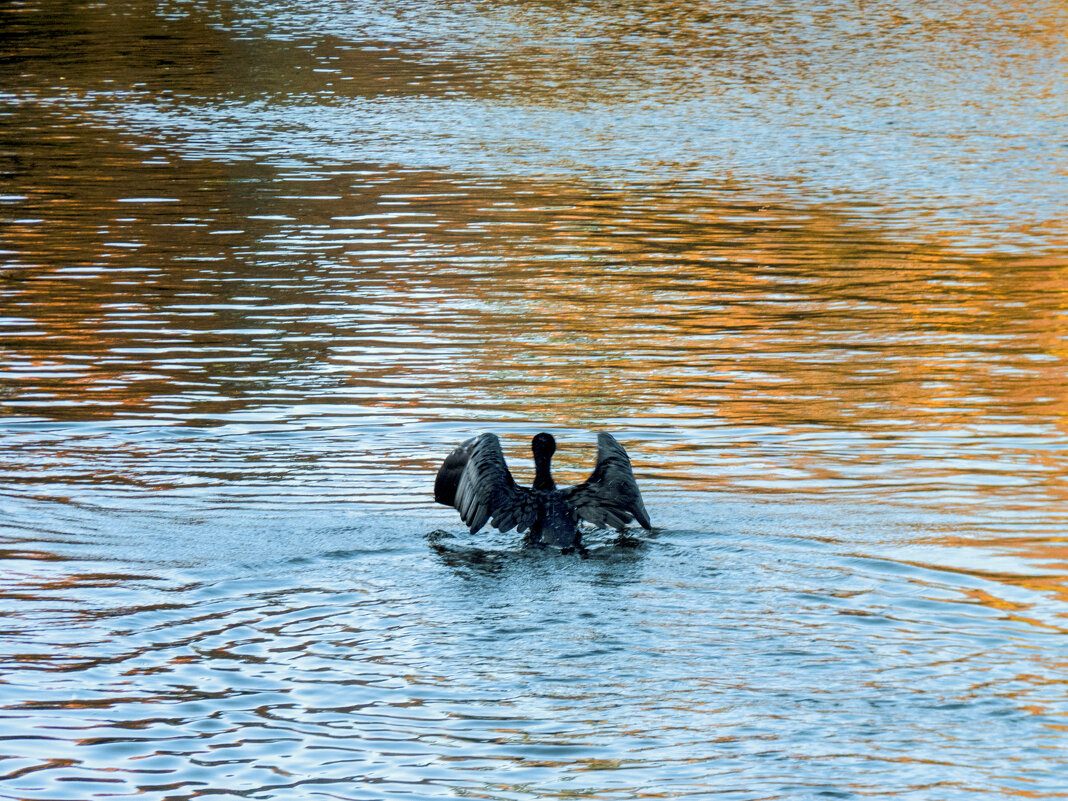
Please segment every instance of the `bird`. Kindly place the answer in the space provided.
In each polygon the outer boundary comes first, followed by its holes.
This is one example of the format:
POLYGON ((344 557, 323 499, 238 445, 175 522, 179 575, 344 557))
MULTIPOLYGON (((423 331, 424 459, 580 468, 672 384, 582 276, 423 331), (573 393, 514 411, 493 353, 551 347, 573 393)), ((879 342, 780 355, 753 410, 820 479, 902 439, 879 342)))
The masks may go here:
POLYGON ((556 450, 556 441, 550 433, 542 432, 533 437, 531 444, 535 466, 535 478, 530 488, 517 484, 508 469, 497 434, 485 433, 464 441, 446 457, 435 478, 434 497, 438 503, 456 508, 473 535, 488 522, 504 533, 514 528, 526 536, 524 542, 534 545, 555 545, 567 552, 577 551, 584 554, 578 522, 582 520, 599 527, 612 526, 621 532, 634 519, 646 530, 652 529, 627 453, 622 445, 609 433, 599 432, 596 466, 587 481, 558 490, 551 474, 551 459, 556 450))

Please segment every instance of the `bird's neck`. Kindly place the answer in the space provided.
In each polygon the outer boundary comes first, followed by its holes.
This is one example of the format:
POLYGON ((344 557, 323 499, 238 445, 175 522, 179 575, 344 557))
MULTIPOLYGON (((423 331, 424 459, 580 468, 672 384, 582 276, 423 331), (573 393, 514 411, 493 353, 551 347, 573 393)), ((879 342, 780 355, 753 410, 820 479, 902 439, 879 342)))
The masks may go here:
POLYGON ((550 467, 551 457, 547 457, 535 458, 535 477, 532 487, 536 490, 554 490, 556 485, 551 475, 550 467))

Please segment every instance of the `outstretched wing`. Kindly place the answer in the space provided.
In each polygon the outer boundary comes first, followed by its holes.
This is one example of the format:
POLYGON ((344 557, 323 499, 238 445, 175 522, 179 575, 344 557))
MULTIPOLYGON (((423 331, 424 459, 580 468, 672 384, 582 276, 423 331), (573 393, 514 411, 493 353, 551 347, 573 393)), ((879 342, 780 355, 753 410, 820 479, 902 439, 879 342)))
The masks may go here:
POLYGON ((436 476, 434 488, 434 497, 436 502, 448 506, 455 506, 455 499, 461 476, 469 459, 477 438, 470 438, 459 445, 445 459, 436 476))
POLYGON ((581 519, 598 526, 610 526, 620 530, 634 518, 647 531, 652 527, 634 476, 629 458, 623 446, 609 433, 598 433, 598 449, 596 465, 588 481, 563 490, 564 494, 581 519))
POLYGON ((455 507, 473 534, 489 522, 501 531, 517 528, 521 534, 530 529, 537 520, 537 503, 533 491, 516 484, 507 467, 497 436, 491 433, 485 433, 462 444, 448 456, 439 471, 435 484, 435 498, 438 502, 455 507))

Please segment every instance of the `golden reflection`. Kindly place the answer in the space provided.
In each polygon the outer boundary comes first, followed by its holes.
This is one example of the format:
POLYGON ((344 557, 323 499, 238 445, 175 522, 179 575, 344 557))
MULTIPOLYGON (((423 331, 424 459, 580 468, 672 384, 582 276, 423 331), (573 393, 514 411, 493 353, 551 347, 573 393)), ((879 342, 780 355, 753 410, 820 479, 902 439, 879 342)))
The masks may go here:
MULTIPOLYGON (((935 497, 965 509, 979 498, 1006 511, 1048 509, 1050 525, 1068 520, 1063 440, 1068 434, 1068 269, 1059 255, 997 256, 956 252, 946 241, 918 241, 865 224, 838 207, 800 204, 723 179, 673 179, 633 185, 482 177, 361 164, 280 167, 220 158, 183 159, 149 136, 102 128, 89 102, 62 110, 31 102, 11 110, 13 130, 38 131, 31 159, 23 142, 6 151, 15 212, 5 230, 0 415, 74 421, 125 419, 212 426, 249 414, 280 423, 319 410, 408 422, 476 421, 471 427, 516 422, 565 429, 613 428, 641 444, 631 452, 640 476, 689 489, 781 493, 856 490, 892 497, 935 497)), ((200 11, 166 20, 148 3, 122 21, 99 9, 79 8, 18 40, 31 49, 69 28, 88 31, 80 47, 114 47, 117 59, 85 61, 76 82, 86 94, 110 81, 128 89, 144 85, 160 97, 317 93, 341 78, 305 68, 336 57, 347 72, 367 71, 369 82, 413 87, 431 77, 419 59, 391 47, 346 48, 327 37, 309 49, 233 39, 200 11), (277 75, 255 74, 248 46, 285 51, 277 75)), ((55 465, 84 464, 79 480, 118 484, 131 479, 105 464, 89 464, 74 439, 52 445, 55 465)), ((17 78, 26 92, 67 79, 67 63, 44 57, 17 78)), ((589 471, 587 450, 564 443, 559 459, 562 479, 579 480, 589 471)), ((491 93, 500 89, 458 66, 438 88, 491 93)), ((668 37, 707 36, 707 25, 734 24, 720 18, 654 27, 668 37)), ((640 10, 645 21, 674 21, 677 11, 657 3, 640 10)), ((431 469, 434 455, 396 456, 404 468, 431 469)), ((33 442, 14 441, 13 458, 36 454, 33 442)), ((508 456, 525 457, 523 437, 516 437, 508 456)))
MULTIPOLYGON (((962 572, 1033 591, 1041 596, 1054 597, 1061 601, 1068 601, 1068 537, 1056 535, 1044 537, 1032 536, 1000 536, 989 534, 979 539, 953 535, 946 535, 924 539, 923 543, 954 548, 971 548, 979 546, 992 553, 1002 554, 1021 559, 1032 569, 1041 573, 1008 574, 974 570, 959 570, 962 572)), ((974 588, 968 595, 985 606, 1007 612, 1021 612, 1031 608, 1026 605, 1019 605, 974 588)), ((1043 625, 1028 619, 1029 624, 1043 625)))
MULTIPOLYGON (((270 722, 281 750, 306 762, 312 783, 356 760, 389 774, 376 731, 395 739, 403 718, 378 711, 424 708, 400 753, 404 766, 515 767, 617 782, 719 757, 726 742, 774 740, 805 750, 823 721, 863 730, 858 743, 871 745, 872 704, 856 694, 872 670, 888 721, 918 711, 926 730, 967 767, 975 727, 912 697, 983 685, 973 699, 1052 718, 1061 692, 1065 665, 1046 644, 1068 632, 1068 461, 1068 270, 1063 253, 992 255, 955 249, 968 231, 941 228, 938 237, 887 228, 831 203, 817 204, 731 179, 730 131, 703 141, 724 146, 720 171, 672 164, 661 181, 648 178, 668 156, 649 151, 643 180, 493 177, 350 162, 344 137, 383 135, 351 124, 373 100, 498 100, 511 109, 609 113, 591 142, 544 143, 561 151, 614 146, 613 115, 621 109, 656 124, 668 101, 706 126, 710 99, 744 118, 761 103, 834 114, 869 90, 881 108, 913 114, 925 85, 854 68, 877 40, 886 58, 969 74, 980 58, 995 113, 1021 96, 1020 65, 1063 63, 1063 26, 1017 2, 988 9, 979 21, 904 18, 881 6, 859 5, 851 35, 820 38, 840 22, 817 12, 815 28, 790 24, 789 10, 758 5, 699 9, 659 0, 637 3, 509 2, 480 6, 473 47, 449 48, 431 38, 422 18, 389 40, 265 36, 237 5, 133 2, 55 5, 55 14, 0 12, 4 92, 13 98, 0 139, 4 247, 0 253, 0 406, 4 478, 18 491, 35 484, 164 490, 195 487, 202 475, 253 494, 267 536, 281 532, 264 489, 289 476, 292 441, 326 435, 296 457, 361 490, 390 473, 392 503, 437 466, 426 440, 460 429, 502 429, 512 464, 528 466, 528 428, 561 428, 560 482, 582 480, 592 467, 593 429, 613 429, 630 450, 640 481, 669 504, 672 488, 746 497, 747 513, 777 495, 954 512, 984 518, 965 535, 907 540, 1009 561, 1010 567, 901 563, 960 577, 937 588, 998 625, 959 633, 945 653, 929 654, 925 631, 943 625, 940 606, 915 626, 870 637, 900 594, 824 549, 810 574, 760 541, 778 521, 724 544, 744 553, 708 585, 728 609, 717 635, 754 623, 735 654, 725 642, 638 643, 665 664, 629 685, 613 681, 610 655, 569 667, 604 669, 602 701, 628 685, 683 718, 712 707, 676 692, 683 669, 757 669, 748 694, 734 675, 706 680, 723 698, 724 732, 673 722, 702 753, 628 760, 660 735, 622 721, 618 756, 551 759, 528 750, 525 699, 555 699, 564 723, 595 732, 581 695, 538 684, 535 664, 501 702, 513 653, 494 647, 502 671, 487 672, 481 642, 463 643, 452 623, 473 610, 446 604, 430 625, 417 619, 441 585, 411 586, 424 568, 390 545, 378 566, 369 552, 330 569, 329 591, 354 581, 391 612, 373 650, 287 614, 261 638, 221 643, 230 601, 241 599, 239 627, 264 628, 244 604, 260 573, 291 572, 297 584, 323 579, 307 561, 220 566, 213 552, 210 582, 161 597, 152 576, 106 569, 71 572, 68 562, 108 555, 129 566, 141 551, 95 524, 128 517, 105 506, 85 508, 81 534, 49 550, 48 515, 71 498, 18 499, 34 512, 30 544, 0 550, 10 571, 0 596, 14 607, 6 661, 28 676, 56 672, 67 682, 25 681, 33 700, 12 696, 7 709, 68 711, 87 768, 121 773, 115 759, 163 758, 141 774, 205 768, 204 748, 254 747, 240 732, 270 722), (800 625, 856 674, 840 687, 803 686, 832 703, 765 689, 805 677, 776 645, 798 630, 799 592, 830 581, 862 588, 826 590, 850 605, 800 625), (218 150, 181 149, 185 114, 219 113, 218 150), (515 705, 513 729, 466 728, 458 705, 515 705), (128 104, 147 116, 172 114, 166 134, 131 131, 103 116, 128 104), (275 130, 225 125, 230 103, 288 113, 275 130), (104 750, 122 738, 88 736, 105 727, 146 729, 143 754, 104 750), (336 147, 292 157, 283 151, 299 124, 336 147), (787 608, 760 618, 736 596, 768 592, 787 608), (986 661, 970 655, 1010 630, 1028 632, 986 661), (346 725, 356 725, 369 750, 332 753, 346 725), (400 564, 414 569, 383 595, 377 579, 400 564), (349 707, 331 707, 329 682, 336 666, 349 707), (316 111, 352 112, 334 131, 316 111), (403 693, 429 669, 436 674, 412 699, 403 693), (310 749, 286 748, 286 723, 310 749), (908 678, 891 687, 884 675, 905 666, 908 678), (76 677, 95 684, 72 699, 76 677), (303 721, 327 711, 338 723, 303 721)), ((668 623, 695 618, 675 561, 658 569, 655 540, 633 568, 672 601, 647 608, 668 623)), ((500 552, 439 548, 442 562, 467 578, 507 572, 500 552)), ((468 796, 530 795, 532 785, 460 780, 468 796)), ((233 496, 195 496, 227 527, 233 496)), ((4 777, 75 765, 75 760, 41 759, 4 777)), ((502 626, 501 640, 559 634, 502 626)), ((631 797, 676 797, 653 780, 631 797)), ((1049 251, 1065 244, 1059 222, 1047 222, 1049 251)), ((936 763, 922 756, 874 754, 882 762, 936 763)), ((41 731, 61 744, 62 726, 46 715, 41 731)), ((544 793, 576 798, 613 792, 582 788, 544 793)), ((1026 84, 1056 98, 1054 77, 1026 84)), ((265 753, 244 759, 284 776, 265 753)), ((999 789, 1005 796, 1040 797, 1016 786, 999 789)), ((586 562, 563 579, 579 588, 586 562)), ((165 575, 191 576, 175 559, 165 575)))
MULTIPOLYGON (((211 418, 263 405, 342 401, 428 420, 486 409, 551 425, 595 427, 608 420, 697 431, 714 440, 719 428, 769 427, 803 439, 830 430, 874 437, 867 446, 831 455, 781 451, 764 460, 780 480, 796 475, 825 485, 891 457, 913 461, 918 472, 946 470, 907 444, 929 434, 934 449, 943 430, 966 432, 992 426, 1008 433, 997 458, 1020 462, 1035 489, 1061 499, 1067 495, 1060 451, 1012 446, 1012 431, 1068 430, 1068 398, 1062 388, 1068 320, 1063 274, 1042 260, 965 257, 934 245, 907 244, 859 226, 835 209, 798 210, 771 200, 741 203, 711 187, 667 184, 659 190, 586 188, 543 182, 493 182, 422 172, 358 169, 293 176, 249 164, 145 160, 141 150, 72 128, 63 147, 73 161, 129 166, 121 189, 87 176, 76 196, 63 196, 49 172, 26 176, 37 222, 13 229, 11 243, 25 269, 0 284, 10 316, 3 405, 7 414, 45 413, 56 418, 155 416, 211 418)), ((656 445, 662 478, 727 487, 733 478, 694 462, 714 455, 691 442, 668 438, 656 445)), ((976 453, 977 480, 1006 470, 976 453)))
MULTIPOLYGON (((1035 555, 1024 548, 1011 553, 1025 562, 1027 569, 1019 573, 978 569, 900 560, 904 564, 908 564, 927 570, 957 573, 1012 588, 1028 590, 1034 598, 1053 599, 1062 603, 1068 601, 1068 572, 1035 574, 1031 570, 1058 568, 1035 561, 1035 555)), ((1061 634, 1068 634, 1068 623, 1059 625, 1024 612, 1037 610, 1034 603, 1022 604, 1013 602, 982 589, 961 587, 959 591, 971 602, 1004 613, 1004 619, 1021 623, 1039 630, 1061 634)), ((991 554, 1003 553, 996 545, 997 540, 973 540, 965 542, 945 541, 941 544, 980 548, 991 554)), ((1056 619, 1067 618, 1068 614, 1058 613, 1056 619)))

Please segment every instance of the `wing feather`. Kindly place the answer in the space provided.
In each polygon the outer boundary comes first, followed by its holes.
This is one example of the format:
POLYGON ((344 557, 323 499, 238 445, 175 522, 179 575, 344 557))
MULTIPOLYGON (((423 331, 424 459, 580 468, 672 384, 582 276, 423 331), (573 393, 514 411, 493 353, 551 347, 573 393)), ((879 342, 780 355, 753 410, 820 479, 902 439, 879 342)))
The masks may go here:
POLYGON ((564 494, 580 518, 597 526, 608 526, 621 530, 634 519, 645 529, 651 529, 651 523, 636 482, 628 455, 622 445, 609 433, 598 433, 597 463, 590 477, 587 481, 564 490, 564 494))
POLYGON ((435 501, 446 506, 456 506, 456 494, 462 473, 465 468, 477 439, 473 437, 465 441, 455 448, 445 459, 436 476, 434 490, 435 501))
POLYGON ((491 433, 486 433, 463 444, 449 456, 439 472, 439 477, 449 467, 446 477, 442 480, 445 486, 442 496, 448 498, 448 487, 453 487, 452 503, 471 532, 475 533, 488 522, 503 532, 516 528, 522 533, 530 529, 537 520, 537 500, 532 490, 517 485, 507 467, 498 437, 491 433), (453 478, 462 458, 463 463, 454 484, 453 478), (456 456, 461 449, 466 449, 463 456, 456 456))

